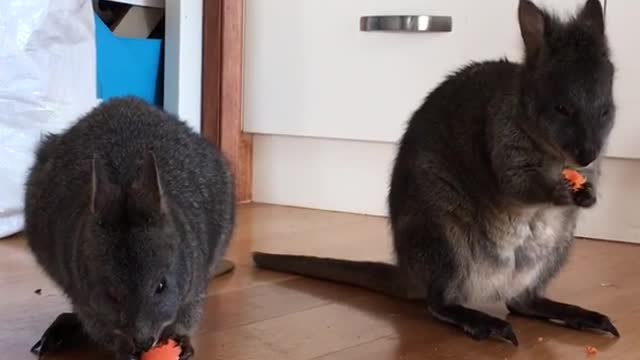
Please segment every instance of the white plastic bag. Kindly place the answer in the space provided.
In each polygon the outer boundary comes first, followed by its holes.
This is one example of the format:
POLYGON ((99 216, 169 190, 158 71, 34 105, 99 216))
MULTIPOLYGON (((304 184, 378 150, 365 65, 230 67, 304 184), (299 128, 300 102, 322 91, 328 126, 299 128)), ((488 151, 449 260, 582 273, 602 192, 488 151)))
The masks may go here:
POLYGON ((91 0, 0 0, 0 239, 23 229, 23 199, 25 179, 34 159, 34 149, 43 133, 59 132, 67 127, 96 104, 96 62, 94 20, 91 0))

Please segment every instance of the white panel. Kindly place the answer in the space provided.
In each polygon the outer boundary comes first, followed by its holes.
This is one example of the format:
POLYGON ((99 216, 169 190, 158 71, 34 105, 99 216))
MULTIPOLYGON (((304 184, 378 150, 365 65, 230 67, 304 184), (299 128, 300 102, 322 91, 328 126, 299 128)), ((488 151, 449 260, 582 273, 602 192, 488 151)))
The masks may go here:
POLYGON ((175 114, 193 128, 196 132, 200 132, 201 124, 201 93, 202 71, 202 34, 203 0, 166 0, 166 22, 165 49, 164 108, 169 112, 175 114))
POLYGON ((616 125, 613 131, 612 138, 608 151, 609 156, 640 158, 640 143, 638 139, 640 135, 640 93, 637 88, 640 83, 640 41, 637 40, 640 33, 640 25, 637 18, 640 13, 640 1, 607 0, 607 29, 614 63, 617 69, 615 84, 614 88, 617 107, 616 125))
MULTIPOLYGON (((254 137, 254 151, 253 194, 256 202, 377 215, 387 215, 386 202, 389 178, 396 148, 392 144, 260 135, 254 137)), ((638 200, 640 196, 640 160, 606 159, 603 164, 603 175, 599 189, 598 205, 594 208, 583 212, 577 231, 578 236, 640 243, 640 218, 638 211, 638 200)))
POLYGON ((246 8, 245 52, 245 103, 244 130, 248 132, 394 142, 401 136, 404 124, 429 90, 442 80, 446 74, 472 59, 492 58, 509 54, 517 56, 519 44, 515 23, 517 1, 421 0, 390 1, 386 0, 325 0, 321 1, 291 0, 268 1, 248 0, 246 8), (449 15, 453 17, 453 33, 370 33, 358 31, 360 15, 408 14, 449 15))
POLYGON ((349 212, 380 215, 386 213, 386 196, 395 149, 394 144, 378 143, 261 135, 253 137, 253 200, 257 202, 349 212))

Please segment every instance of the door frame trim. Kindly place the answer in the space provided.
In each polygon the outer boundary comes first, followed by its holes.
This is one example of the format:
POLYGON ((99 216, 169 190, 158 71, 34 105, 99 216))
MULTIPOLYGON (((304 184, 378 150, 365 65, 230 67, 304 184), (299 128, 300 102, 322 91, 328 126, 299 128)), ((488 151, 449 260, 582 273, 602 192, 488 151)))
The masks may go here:
POLYGON ((202 123, 201 130, 204 137, 222 151, 229 161, 236 179, 236 195, 239 202, 251 202, 252 136, 242 131, 242 118, 244 23, 244 0, 204 0, 203 5, 203 55, 202 96, 202 123))

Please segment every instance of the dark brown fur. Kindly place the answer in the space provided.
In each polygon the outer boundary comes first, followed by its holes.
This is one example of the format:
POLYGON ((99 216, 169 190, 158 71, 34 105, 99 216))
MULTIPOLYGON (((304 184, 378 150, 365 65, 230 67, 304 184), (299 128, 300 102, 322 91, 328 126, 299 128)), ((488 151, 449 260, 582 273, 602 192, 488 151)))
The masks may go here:
POLYGON ((612 95, 613 67, 609 59, 602 9, 598 0, 589 0, 576 18, 562 23, 527 0, 520 0, 519 19, 526 54, 522 64, 502 60, 474 63, 456 72, 434 90, 412 117, 400 144, 392 175, 389 197, 389 212, 397 261, 397 266, 257 253, 254 258, 258 266, 353 284, 404 297, 425 299, 430 311, 435 318, 459 327, 476 339, 499 337, 518 344, 510 323, 464 306, 470 302, 504 301, 513 313, 538 318, 559 320, 573 328, 602 330, 619 334, 606 316, 576 307, 551 301, 543 297, 547 285, 565 262, 572 243, 578 208, 591 206, 596 202, 595 190, 598 174, 598 160, 613 125, 614 107, 612 95), (560 174, 565 165, 584 167, 590 181, 584 190, 573 194, 560 174))
POLYGON ((222 256, 230 239, 234 220, 233 180, 226 162, 221 154, 179 120, 136 99, 126 98, 108 101, 91 112, 62 134, 48 136, 37 151, 37 159, 28 178, 26 193, 26 235, 31 249, 46 272, 65 291, 73 306, 74 313, 62 316, 45 334, 40 345, 42 353, 64 350, 78 333, 88 334, 92 340, 107 347, 123 358, 135 357, 157 342, 171 337, 183 342, 184 359, 192 352, 188 337, 199 319, 202 300, 208 283, 210 270, 222 256), (56 338, 65 340, 56 345, 56 338))

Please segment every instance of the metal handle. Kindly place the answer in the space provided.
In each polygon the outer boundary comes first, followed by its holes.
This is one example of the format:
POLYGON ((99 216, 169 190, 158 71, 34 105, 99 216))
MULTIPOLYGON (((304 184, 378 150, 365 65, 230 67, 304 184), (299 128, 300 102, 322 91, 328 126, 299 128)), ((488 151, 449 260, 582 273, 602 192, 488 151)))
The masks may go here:
POLYGON ((364 16, 360 18, 360 30, 369 32, 374 31, 401 32, 452 32, 452 18, 449 16, 412 15, 395 15, 393 16, 364 16))

